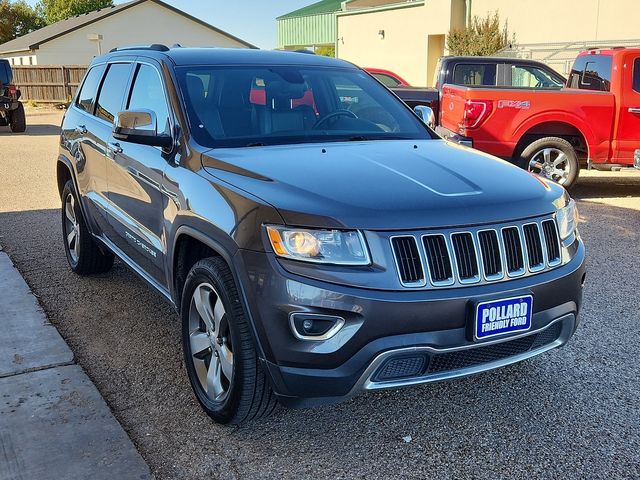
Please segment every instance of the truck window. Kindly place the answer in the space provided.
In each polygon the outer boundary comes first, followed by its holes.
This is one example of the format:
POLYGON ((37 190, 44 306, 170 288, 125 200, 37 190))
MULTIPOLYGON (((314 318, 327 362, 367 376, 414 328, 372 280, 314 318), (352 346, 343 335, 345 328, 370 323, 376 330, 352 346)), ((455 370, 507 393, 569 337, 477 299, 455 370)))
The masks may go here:
POLYGON ((612 57, 608 55, 592 54, 594 55, 587 55, 577 58, 575 62, 567 83, 567 87, 587 90, 606 91, 610 90, 611 75, 612 67, 612 57))
POLYGON ((633 77, 633 90, 640 93, 640 58, 636 58, 634 62, 633 77))
POLYGON ((496 64, 457 64, 454 69, 453 83, 457 85, 474 86, 489 86, 496 85, 496 64))
POLYGON ((388 75, 379 73, 374 73, 373 76, 384 85, 387 87, 391 88, 396 87, 400 85, 400 82, 394 78, 388 75))
POLYGON ((515 87, 548 88, 560 88, 563 84, 540 68, 532 66, 528 66, 512 65, 512 80, 511 85, 515 87))

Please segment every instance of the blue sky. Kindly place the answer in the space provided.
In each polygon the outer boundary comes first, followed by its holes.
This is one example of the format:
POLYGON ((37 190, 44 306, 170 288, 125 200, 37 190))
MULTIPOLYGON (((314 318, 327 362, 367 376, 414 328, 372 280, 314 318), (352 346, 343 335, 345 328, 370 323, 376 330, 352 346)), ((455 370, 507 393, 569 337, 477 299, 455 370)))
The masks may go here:
MULTIPOLYGON (((318 0, 180 0, 163 0, 167 3, 234 35, 239 37, 261 48, 270 49, 276 47, 276 17, 302 7, 313 3, 318 0)), ((38 0, 27 0, 32 6, 38 0)), ((115 4, 124 2, 115 0, 115 4)))

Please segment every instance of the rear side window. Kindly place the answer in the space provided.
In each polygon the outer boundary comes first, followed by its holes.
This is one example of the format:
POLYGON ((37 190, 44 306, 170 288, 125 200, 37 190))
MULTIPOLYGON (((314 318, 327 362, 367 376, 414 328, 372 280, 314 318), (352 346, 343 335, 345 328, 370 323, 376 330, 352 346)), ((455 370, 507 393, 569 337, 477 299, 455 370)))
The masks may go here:
POLYGON ((384 85, 387 87, 391 88, 396 87, 401 83, 394 78, 388 75, 379 73, 374 73, 373 76, 384 85))
POLYGON ((496 85, 496 64, 459 64, 454 67, 453 83, 457 85, 476 86, 489 86, 496 85))
POLYGON ((639 93, 640 93, 640 58, 636 58, 634 62, 633 77, 633 90, 639 93))
POLYGON ((12 72, 11 67, 8 61, 4 60, 0 60, 0 85, 8 85, 12 83, 12 72))
POLYGON ((156 114, 157 120, 157 134, 170 134, 169 113, 164 88, 157 70, 151 66, 142 64, 138 67, 128 107, 131 110, 147 109, 152 111, 156 114))
POLYGON ((130 73, 131 68, 131 64, 116 63, 110 65, 101 87, 97 103, 96 112, 96 116, 112 123, 115 115, 121 110, 130 73))
POLYGON ((77 98, 76 105, 79 109, 89 113, 93 113, 93 108, 94 102, 100 81, 103 75, 105 69, 105 65, 100 65, 92 68, 89 71, 86 75, 82 86, 77 98))
POLYGON ((562 82, 554 78, 547 72, 535 66, 527 66, 513 65, 511 69, 512 75, 512 86, 517 87, 546 88, 557 88, 562 87, 562 82))
POLYGON ((610 91, 610 87, 612 67, 612 57, 608 55, 601 55, 587 55, 577 58, 571 72, 567 83, 568 87, 587 90, 606 91, 610 91))

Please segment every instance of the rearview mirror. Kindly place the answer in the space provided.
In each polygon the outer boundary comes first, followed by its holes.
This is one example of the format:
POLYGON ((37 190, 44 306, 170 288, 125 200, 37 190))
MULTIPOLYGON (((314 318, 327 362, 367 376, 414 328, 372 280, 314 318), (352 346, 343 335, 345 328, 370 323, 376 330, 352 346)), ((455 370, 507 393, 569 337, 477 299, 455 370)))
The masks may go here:
POLYGON ((157 118, 155 112, 146 109, 136 110, 137 111, 129 110, 120 112, 114 117, 113 136, 115 139, 134 143, 161 147, 165 148, 170 147, 173 143, 171 136, 157 133, 157 118))
POLYGON ((418 105, 413 108, 415 113, 430 129, 435 129, 435 115, 433 111, 429 106, 418 105))

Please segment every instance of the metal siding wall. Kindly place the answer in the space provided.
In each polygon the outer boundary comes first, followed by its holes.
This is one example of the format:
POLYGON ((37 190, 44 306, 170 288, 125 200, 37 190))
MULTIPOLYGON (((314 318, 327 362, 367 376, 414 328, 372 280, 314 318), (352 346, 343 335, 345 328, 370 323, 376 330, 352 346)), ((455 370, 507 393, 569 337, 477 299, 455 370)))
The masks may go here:
POLYGON ((278 47, 283 48, 289 46, 299 46, 323 44, 334 44, 336 40, 336 18, 334 13, 328 14, 313 15, 301 17, 289 18, 278 20, 278 47))

